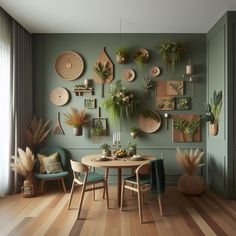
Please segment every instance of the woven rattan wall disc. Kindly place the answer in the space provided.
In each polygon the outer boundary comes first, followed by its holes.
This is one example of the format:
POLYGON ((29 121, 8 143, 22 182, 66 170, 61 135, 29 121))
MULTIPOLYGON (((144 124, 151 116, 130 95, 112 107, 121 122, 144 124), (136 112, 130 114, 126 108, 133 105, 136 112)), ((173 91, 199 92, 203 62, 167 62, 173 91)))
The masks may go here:
POLYGON ((56 72, 62 79, 67 80, 74 80, 78 78, 82 73, 84 69, 84 63, 82 58, 78 53, 71 51, 65 51, 58 56, 55 61, 55 68, 56 72))
POLYGON ((50 92, 50 99, 53 104, 57 106, 61 106, 65 105, 68 101, 69 99, 69 95, 68 91, 64 88, 60 87, 58 87, 54 89, 50 92))

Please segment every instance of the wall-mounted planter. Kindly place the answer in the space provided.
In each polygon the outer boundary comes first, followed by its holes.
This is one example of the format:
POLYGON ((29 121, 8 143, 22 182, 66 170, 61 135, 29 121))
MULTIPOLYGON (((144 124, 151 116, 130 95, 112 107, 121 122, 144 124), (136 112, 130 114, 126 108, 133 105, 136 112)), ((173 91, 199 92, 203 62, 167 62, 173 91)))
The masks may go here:
POLYGON ((218 133, 219 126, 218 123, 212 123, 214 124, 209 124, 209 131, 212 136, 216 136, 218 133))
POLYGON ((77 126, 79 127, 73 127, 73 134, 76 136, 81 136, 82 134, 82 126, 77 126))

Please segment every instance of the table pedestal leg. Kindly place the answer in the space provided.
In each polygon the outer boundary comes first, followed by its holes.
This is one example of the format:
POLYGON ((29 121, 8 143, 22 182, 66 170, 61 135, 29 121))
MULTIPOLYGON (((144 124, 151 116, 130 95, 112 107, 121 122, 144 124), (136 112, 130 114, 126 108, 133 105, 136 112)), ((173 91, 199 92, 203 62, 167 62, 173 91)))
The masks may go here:
POLYGON ((120 208, 121 202, 121 186, 122 182, 121 184, 122 180, 121 182, 122 171, 121 173, 121 168, 118 168, 117 171, 118 172, 117 175, 117 193, 118 205, 120 208))

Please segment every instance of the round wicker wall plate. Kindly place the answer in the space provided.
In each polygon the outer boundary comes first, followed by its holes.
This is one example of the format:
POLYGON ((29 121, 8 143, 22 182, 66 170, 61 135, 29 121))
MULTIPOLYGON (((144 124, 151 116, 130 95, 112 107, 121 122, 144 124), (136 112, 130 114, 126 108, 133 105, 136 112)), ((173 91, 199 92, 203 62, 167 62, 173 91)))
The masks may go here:
POLYGON ((155 66, 151 67, 151 69, 149 71, 150 76, 155 77, 159 76, 160 72, 160 68, 158 66, 155 66))
POLYGON ((66 104, 68 102, 69 98, 69 94, 67 90, 65 88, 61 87, 58 87, 54 89, 50 92, 50 99, 53 104, 57 106, 62 106, 66 104))
POLYGON ((84 69, 84 63, 82 58, 78 53, 71 51, 65 51, 62 53, 56 58, 55 63, 55 70, 56 72, 62 79, 67 80, 74 80, 78 78, 82 73, 84 69))
POLYGON ((123 70, 122 73, 122 79, 123 79, 130 82, 134 80, 135 78, 135 71, 133 69, 127 68, 123 70))
POLYGON ((159 121, 156 120, 152 118, 147 118, 142 115, 142 114, 139 116, 138 123, 140 129, 145 133, 152 133, 156 131, 160 128, 161 124, 161 118, 159 114, 155 112, 155 114, 159 117, 159 121))

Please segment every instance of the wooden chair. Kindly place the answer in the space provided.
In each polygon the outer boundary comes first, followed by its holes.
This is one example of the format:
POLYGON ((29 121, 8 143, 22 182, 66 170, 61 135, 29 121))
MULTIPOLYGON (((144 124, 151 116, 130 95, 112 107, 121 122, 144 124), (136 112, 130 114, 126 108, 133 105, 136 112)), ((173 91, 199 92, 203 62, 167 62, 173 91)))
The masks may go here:
MULTIPOLYGON (((138 203, 139 215, 140 223, 143 223, 142 210, 143 197, 143 193, 151 189, 151 179, 150 175, 151 169, 150 163, 146 163, 148 164, 143 164, 136 169, 135 171, 135 175, 128 177, 124 179, 122 184, 121 203, 121 211, 123 211, 124 193, 126 188, 132 191, 137 192, 138 198, 138 203)), ((158 193, 158 201, 160 210, 160 214, 161 216, 163 215, 162 208, 161 193, 158 193)))
POLYGON ((107 180, 108 172, 108 168, 106 171, 105 177, 102 175, 95 172, 89 172, 89 167, 79 162, 78 162, 71 160, 71 167, 73 171, 73 175, 74 177, 71 189, 69 201, 68 205, 68 209, 70 209, 71 202, 73 195, 73 191, 76 184, 78 185, 82 185, 82 187, 79 205, 77 218, 79 219, 82 206, 84 197, 84 193, 88 191, 92 191, 103 188, 106 193, 107 205, 108 210, 109 208, 109 204, 108 187, 107 180))

